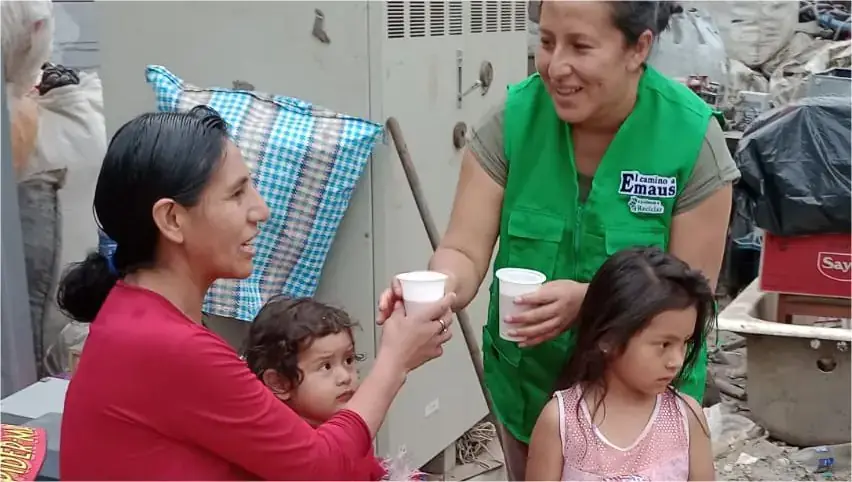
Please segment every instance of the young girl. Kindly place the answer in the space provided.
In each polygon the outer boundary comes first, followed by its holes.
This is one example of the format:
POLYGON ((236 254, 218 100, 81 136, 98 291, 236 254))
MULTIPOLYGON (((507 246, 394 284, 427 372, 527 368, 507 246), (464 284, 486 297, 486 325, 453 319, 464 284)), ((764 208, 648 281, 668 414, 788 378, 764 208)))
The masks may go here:
POLYGON ((669 480, 714 480, 715 475, 708 428, 699 404, 693 399, 675 391, 681 376, 697 358, 701 342, 715 313, 714 296, 706 279, 683 262, 655 248, 635 248, 619 252, 604 263, 592 280, 576 320, 574 340, 576 347, 564 370, 555 395, 542 412, 532 434, 526 480, 640 481, 669 480))
MULTIPOLYGON (((361 357, 355 351, 352 329, 357 325, 345 312, 310 299, 290 299, 279 295, 269 300, 260 311, 251 326, 243 354, 250 369, 273 393, 310 424, 316 427, 328 420, 345 406, 358 387, 359 381, 356 363, 361 357)), ((386 474, 385 467, 370 453, 365 455, 363 463, 370 469, 371 480, 382 480, 386 474)))

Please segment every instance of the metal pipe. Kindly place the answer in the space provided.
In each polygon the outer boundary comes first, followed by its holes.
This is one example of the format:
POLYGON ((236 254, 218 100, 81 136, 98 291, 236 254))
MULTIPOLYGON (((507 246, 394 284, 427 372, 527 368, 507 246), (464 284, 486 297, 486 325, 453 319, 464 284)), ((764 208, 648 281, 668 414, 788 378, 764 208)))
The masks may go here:
MULTIPOLYGON (((426 197, 423 192, 421 184, 398 122, 393 116, 386 121, 387 128, 393 141, 404 171, 421 219, 434 252, 440 244, 440 235, 437 229, 433 218, 426 202, 426 197)), ((481 390, 489 411, 489 416, 495 424, 493 404, 485 383, 482 357, 469 317, 464 309, 459 309, 456 314, 481 390)), ((502 432, 498 427, 498 441, 503 448, 502 432)))

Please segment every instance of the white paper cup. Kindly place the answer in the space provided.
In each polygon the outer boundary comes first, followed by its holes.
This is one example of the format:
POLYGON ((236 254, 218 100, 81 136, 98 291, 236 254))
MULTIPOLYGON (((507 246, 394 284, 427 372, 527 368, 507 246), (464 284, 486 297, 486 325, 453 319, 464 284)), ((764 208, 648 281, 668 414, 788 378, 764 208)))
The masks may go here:
POLYGON ((508 341, 516 342, 522 339, 508 335, 508 331, 514 327, 504 319, 509 316, 513 316, 529 309, 523 305, 513 303, 516 297, 528 294, 537 291, 546 280, 546 276, 538 271, 518 268, 503 268, 498 270, 495 275, 499 282, 499 330, 501 338, 508 341))
POLYGON ((448 276, 442 273, 431 271, 412 271, 414 272, 403 273, 396 276, 400 283, 402 288, 405 310, 407 315, 412 315, 422 310, 425 306, 440 300, 445 294, 445 286, 448 276))

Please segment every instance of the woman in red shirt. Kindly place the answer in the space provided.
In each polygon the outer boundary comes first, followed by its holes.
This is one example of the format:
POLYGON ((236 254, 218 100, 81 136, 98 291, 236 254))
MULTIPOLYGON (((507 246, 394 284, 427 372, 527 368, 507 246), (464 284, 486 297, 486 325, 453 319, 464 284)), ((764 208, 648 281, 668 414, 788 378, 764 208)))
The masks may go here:
POLYGON ((263 386, 228 344, 201 324, 202 299, 214 279, 246 277, 252 272, 253 238, 270 211, 253 186, 238 148, 228 138, 224 121, 213 110, 200 106, 187 113, 157 113, 141 115, 118 130, 109 145, 97 183, 93 206, 102 229, 118 246, 110 258, 94 252, 65 272, 57 299, 62 309, 79 322, 93 322, 86 346, 66 396, 61 435, 60 473, 63 480, 244 480, 365 480, 371 475, 362 462, 372 449, 371 443, 408 372, 442 353, 442 346, 451 336, 448 329, 451 294, 427 312, 407 318, 400 308, 384 326, 380 350, 372 370, 345 409, 315 430, 263 386))

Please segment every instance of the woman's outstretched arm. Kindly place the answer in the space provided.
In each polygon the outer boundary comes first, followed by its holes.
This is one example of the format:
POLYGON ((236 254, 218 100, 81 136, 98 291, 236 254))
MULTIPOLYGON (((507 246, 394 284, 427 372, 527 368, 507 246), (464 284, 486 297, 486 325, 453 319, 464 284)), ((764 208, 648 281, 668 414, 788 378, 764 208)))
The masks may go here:
POLYGON ((457 294, 455 309, 463 308, 469 304, 476 295, 490 265, 494 246, 498 237, 504 189, 491 178, 482 167, 473 151, 467 150, 464 154, 449 225, 438 247, 429 264, 431 270, 442 272, 450 276, 449 290, 457 294))
POLYGON ((342 411, 317 429, 313 428, 273 395, 222 340, 212 334, 199 333, 186 343, 202 347, 171 366, 172 376, 163 391, 161 400, 172 405, 168 423, 169 431, 193 442, 265 480, 367 480, 371 474, 358 472, 366 470, 362 460, 372 452, 372 440, 384 417, 381 407, 388 406, 404 382, 405 376, 403 367, 393 361, 379 357, 359 392, 362 406, 378 406, 378 410, 368 409, 363 416, 352 409, 342 411))

